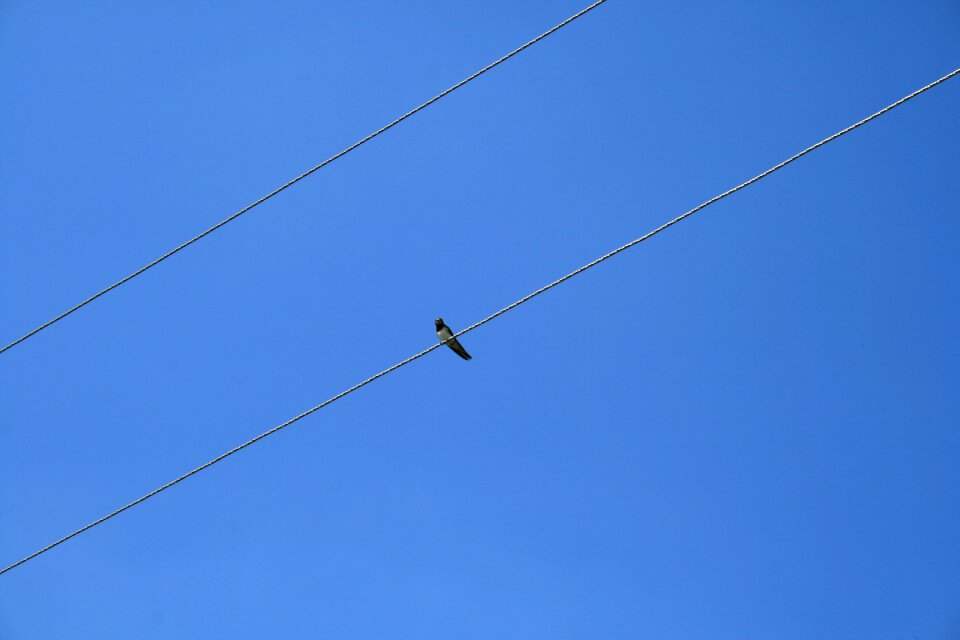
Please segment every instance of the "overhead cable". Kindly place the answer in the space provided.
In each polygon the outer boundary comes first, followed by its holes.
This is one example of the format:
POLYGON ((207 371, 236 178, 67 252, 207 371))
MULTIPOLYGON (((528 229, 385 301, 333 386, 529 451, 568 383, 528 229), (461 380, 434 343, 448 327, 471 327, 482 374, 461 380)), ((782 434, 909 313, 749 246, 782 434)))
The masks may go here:
MULTIPOLYGON (((655 235, 716 202, 760 180, 811 152, 873 120, 960 73, 957 69, 852 125, 822 140, 748 180, 712 198, 640 237, 610 252, 525 296, 457 333, 453 337, 458 337, 471 331, 510 311, 533 298, 655 235)), ((257 442, 277 432, 386 375, 424 356, 443 345, 439 342, 405 359, 345 390, 283 423, 241 444, 158 488, 44 547, 1 570, 1 575, 29 561, 80 534, 110 519, 257 442)))
POLYGON ((63 319, 104 295, 126 283, 196 242, 212 233, 322 168, 340 158, 475 79, 564 27, 606 1, 597 1, 538 36, 486 66, 389 123, 296 177, 199 234, 176 247, 125 277, 110 285, 8 344, 0 349, 1 354, 63 319))

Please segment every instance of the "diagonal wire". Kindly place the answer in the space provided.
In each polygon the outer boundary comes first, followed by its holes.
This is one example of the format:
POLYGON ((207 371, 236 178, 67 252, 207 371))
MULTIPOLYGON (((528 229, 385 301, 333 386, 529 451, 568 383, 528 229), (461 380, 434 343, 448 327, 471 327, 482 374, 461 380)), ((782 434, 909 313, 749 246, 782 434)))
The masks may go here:
POLYGON ((8 344, 0 349, 1 354, 63 319, 104 295, 138 276, 196 242, 212 233, 315 172, 345 155, 446 96, 552 34, 607 1, 598 0, 572 16, 493 62, 370 134, 284 184, 199 234, 176 247, 120 280, 110 285, 8 344))
MULTIPOLYGON (((852 125, 822 140, 752 178, 712 198, 640 237, 610 252, 527 295, 457 333, 452 337, 458 337, 483 325, 517 307, 533 298, 655 235, 716 202, 766 177, 809 153, 873 120, 960 73, 957 69, 852 125)), ((277 432, 386 375, 424 356, 443 345, 443 343, 436 343, 347 389, 327 400, 243 443, 158 488, 44 547, 1 570, 1 575, 29 561, 80 534, 110 519, 257 442, 277 432)))

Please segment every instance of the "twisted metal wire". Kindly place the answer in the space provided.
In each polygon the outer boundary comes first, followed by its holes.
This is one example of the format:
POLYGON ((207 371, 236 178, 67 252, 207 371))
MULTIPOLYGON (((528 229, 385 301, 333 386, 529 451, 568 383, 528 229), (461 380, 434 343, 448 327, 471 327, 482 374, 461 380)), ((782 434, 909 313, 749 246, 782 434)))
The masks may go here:
POLYGON ((1 575, 27 562, 65 542, 141 503, 253 444, 287 427, 347 395, 440 347, 443 343, 438 343, 370 377, 323 402, 239 445, 127 504, 82 527, 12 564, 0 570, 1 575))
POLYGON ((333 162, 446 96, 552 34, 607 1, 597 1, 538 36, 486 66, 425 102, 284 184, 199 234, 176 247, 120 280, 110 285, 8 344, 0 349, 1 354, 63 319, 104 295, 131 280, 246 213, 252 209, 329 164, 333 162))
MULTIPOLYGON (((809 153, 873 120, 960 73, 958 69, 917 90, 875 113, 811 146, 752 178, 712 198, 640 237, 610 252, 527 295, 483 319, 456 333, 454 338, 474 330, 537 296, 659 233, 712 204, 766 177, 809 153)), ((253 444, 277 432, 386 375, 424 356, 443 345, 439 342, 393 365, 294 417, 243 443, 158 488, 44 547, 1 570, 1 575, 29 561, 80 534, 112 518, 253 444)))
POLYGON ((710 199, 642 236, 604 255, 531 293, 456 334, 458 336, 473 330, 537 296, 622 252, 646 240, 709 206, 781 169, 820 147, 860 127, 960 73, 960 67, 950 73, 900 99, 877 112, 801 151, 752 178, 710 199))

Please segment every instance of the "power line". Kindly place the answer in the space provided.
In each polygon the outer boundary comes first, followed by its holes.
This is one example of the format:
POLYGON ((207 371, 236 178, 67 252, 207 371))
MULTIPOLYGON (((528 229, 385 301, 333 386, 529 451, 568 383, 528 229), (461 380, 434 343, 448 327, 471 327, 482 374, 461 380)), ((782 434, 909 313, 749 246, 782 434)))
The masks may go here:
POLYGON ((103 289, 5 346, 0 349, 1 354, 70 315, 109 292, 131 280, 246 213, 257 206, 322 168, 347 154, 434 103, 552 34, 607 1, 597 1, 538 36, 484 67, 478 71, 389 123, 296 177, 264 196, 171 250, 127 276, 103 289))
MULTIPOLYGON (((458 337, 483 325, 517 307, 533 298, 655 235, 716 202, 766 177, 820 147, 860 127, 960 73, 958 69, 902 98, 877 112, 807 148, 752 178, 712 198, 640 237, 610 252, 525 296, 454 335, 458 337)), ((350 394, 386 375, 424 356, 442 345, 438 343, 393 365, 281 424, 245 442, 158 488, 46 546, 1 570, 1 575, 29 561, 80 534, 110 519, 257 442, 291 425, 305 417, 350 394)))

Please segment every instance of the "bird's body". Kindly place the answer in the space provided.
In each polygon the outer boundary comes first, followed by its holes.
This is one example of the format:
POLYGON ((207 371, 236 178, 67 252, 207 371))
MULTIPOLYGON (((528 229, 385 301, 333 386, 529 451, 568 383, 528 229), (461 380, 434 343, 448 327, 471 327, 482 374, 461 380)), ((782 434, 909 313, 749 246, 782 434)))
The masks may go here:
POLYGON ((470 360, 471 357, 455 337, 453 332, 444 322, 441 318, 436 318, 435 325, 437 334, 442 343, 445 344, 458 355, 465 360, 470 360))

